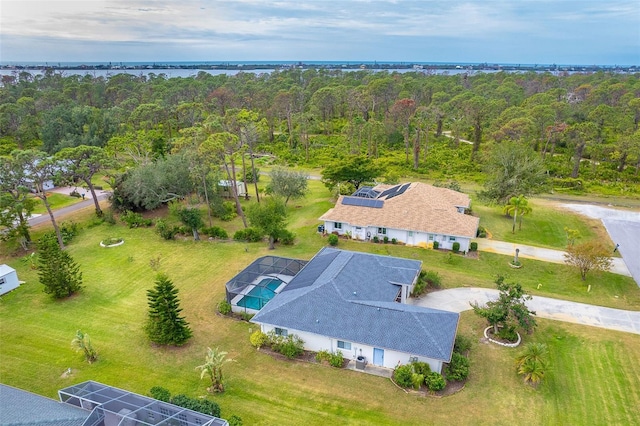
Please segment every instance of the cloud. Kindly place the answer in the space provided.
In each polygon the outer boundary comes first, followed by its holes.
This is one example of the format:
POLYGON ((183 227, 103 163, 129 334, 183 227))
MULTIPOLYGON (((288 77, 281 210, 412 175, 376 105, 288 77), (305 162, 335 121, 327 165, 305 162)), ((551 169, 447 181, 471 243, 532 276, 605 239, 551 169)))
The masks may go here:
POLYGON ((466 1, 284 0, 276 1, 254 0, 118 0, 48 1, 2 0, 0 15, 0 36, 3 60, 13 60, 19 55, 29 55, 34 60, 59 52, 60 56, 73 55, 73 44, 78 47, 73 60, 80 60, 92 45, 106 53, 117 52, 133 60, 155 54, 158 60, 199 60, 216 56, 217 60, 239 60, 296 59, 317 55, 316 60, 332 60, 339 55, 345 58, 390 60, 402 56, 403 60, 427 61, 441 59, 444 53, 464 63, 470 57, 498 55, 493 61, 523 62, 537 54, 541 64, 553 56, 553 62, 561 62, 561 55, 599 58, 611 53, 614 44, 620 57, 640 63, 640 2, 611 0, 606 2, 577 0, 536 1, 520 0, 466 1), (45 44, 52 49, 40 49, 45 44))

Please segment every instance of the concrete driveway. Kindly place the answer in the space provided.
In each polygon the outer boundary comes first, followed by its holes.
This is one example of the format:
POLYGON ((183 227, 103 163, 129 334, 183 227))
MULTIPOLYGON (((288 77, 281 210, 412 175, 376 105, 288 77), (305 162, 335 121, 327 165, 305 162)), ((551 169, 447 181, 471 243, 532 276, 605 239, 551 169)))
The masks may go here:
MULTIPOLYGON (((640 311, 627 311, 544 297, 538 296, 533 296, 532 300, 527 302, 527 306, 536 313, 538 317, 579 324, 594 326, 608 329, 640 334, 640 311)), ((493 289, 477 288, 456 288, 432 292, 418 299, 410 298, 407 303, 414 305, 455 312, 460 312, 472 309, 469 302, 476 302, 483 306, 487 301, 497 299, 499 292, 493 289)))

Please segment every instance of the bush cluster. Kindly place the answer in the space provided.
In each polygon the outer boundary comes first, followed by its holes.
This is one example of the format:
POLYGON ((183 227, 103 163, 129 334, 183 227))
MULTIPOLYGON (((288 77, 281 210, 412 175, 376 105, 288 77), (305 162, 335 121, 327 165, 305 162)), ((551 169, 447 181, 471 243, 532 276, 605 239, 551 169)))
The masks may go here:
POLYGON ((198 399, 189 397, 183 394, 179 394, 172 397, 170 391, 162 387, 156 386, 150 389, 150 396, 155 399, 165 402, 171 403, 178 406, 209 415, 217 417, 220 417, 220 407, 216 402, 206 399, 198 399))
POLYGON ((232 309, 231 305, 227 300, 223 300, 218 303, 218 311, 223 315, 227 315, 231 313, 232 309))
POLYGON ((233 239, 237 241, 252 242, 258 242, 262 240, 263 236, 261 232, 254 228, 249 227, 249 228, 242 229, 235 232, 233 239))
POLYGON ((173 240, 180 230, 178 226, 173 225, 173 226, 168 225, 166 221, 162 219, 157 219, 155 223, 156 231, 163 239, 168 240, 173 240))
POLYGON ((317 362, 326 361, 330 366, 338 368, 342 368, 344 361, 343 353, 339 350, 334 353, 330 352, 326 350, 322 350, 317 352, 315 358, 317 362))
POLYGON ((264 333, 261 330, 257 330, 251 334, 250 337, 250 342, 255 348, 259 349, 263 346, 267 345, 269 341, 269 337, 264 333))
POLYGON ((430 391, 437 391, 442 390, 446 386, 446 382, 444 378, 441 374, 434 372, 430 372, 425 378, 425 384, 430 391))
POLYGON ((148 227, 153 225, 153 221, 150 219, 144 219, 142 214, 127 210, 121 215, 120 219, 130 228, 144 227, 148 227))
POLYGON ((440 288, 442 284, 440 275, 435 271, 421 271, 417 281, 411 294, 415 297, 422 295, 427 289, 436 289, 440 288))
POLYGON ((213 238, 224 239, 228 239, 228 233, 223 228, 215 226, 211 226, 213 227, 202 228, 201 233, 208 236, 213 238))
POLYGON ((398 366, 394 371, 394 379, 397 384, 406 388, 412 387, 418 389, 424 384, 430 391, 438 391, 442 389, 446 386, 446 382, 443 376, 436 372, 432 372, 429 365, 424 362, 414 361, 413 363, 398 366))
POLYGON ((71 242, 75 236, 79 235, 79 229, 77 224, 73 222, 67 223, 69 222, 63 222, 60 226, 60 230, 63 242, 65 245, 71 242))
POLYGON ((328 242, 330 246, 337 246, 339 241, 339 239, 337 235, 331 234, 328 237, 328 242))
POLYGON ((295 237, 294 233, 286 229, 282 229, 280 232, 276 241, 280 242, 283 245, 293 245, 295 237))
POLYGON ((304 341, 298 336, 294 334, 286 336, 276 335, 272 329, 267 335, 267 343, 273 351, 280 353, 290 359, 292 359, 300 355, 304 352, 304 341))

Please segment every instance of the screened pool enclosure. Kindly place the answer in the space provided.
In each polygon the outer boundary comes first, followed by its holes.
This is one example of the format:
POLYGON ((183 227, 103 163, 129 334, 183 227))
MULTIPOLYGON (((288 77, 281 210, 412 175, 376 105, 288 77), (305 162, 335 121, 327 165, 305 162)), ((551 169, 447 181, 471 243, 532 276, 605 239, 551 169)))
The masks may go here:
POLYGON ((243 312, 251 314, 256 313, 288 284, 291 279, 303 268, 307 261, 273 256, 265 256, 254 261, 226 284, 226 299, 231 305, 233 312, 243 312))

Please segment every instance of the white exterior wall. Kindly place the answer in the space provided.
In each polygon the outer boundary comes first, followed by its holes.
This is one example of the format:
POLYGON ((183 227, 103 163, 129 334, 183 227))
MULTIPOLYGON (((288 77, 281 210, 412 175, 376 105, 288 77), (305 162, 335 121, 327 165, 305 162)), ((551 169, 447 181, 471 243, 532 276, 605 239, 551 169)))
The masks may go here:
POLYGON ((4 294, 20 286, 16 271, 12 268, 6 265, 0 265, 0 295, 4 294))
POLYGON ((365 227, 358 227, 342 222, 342 228, 335 228, 335 222, 331 221, 324 221, 325 232, 329 233, 336 232, 340 235, 350 234, 353 239, 360 240, 372 240, 375 235, 382 241, 385 235, 387 236, 390 242, 394 238, 399 242, 414 246, 431 244, 436 240, 439 244, 439 248, 451 250, 454 242, 460 242, 459 252, 467 252, 472 238, 455 236, 456 241, 449 241, 449 235, 435 234, 431 234, 423 232, 386 228, 386 234, 378 233, 378 227, 371 226, 365 227), (429 241, 429 235, 433 235, 434 239, 429 241))
MULTIPOLYGON (((351 343, 351 350, 341 349, 337 347, 337 341, 343 339, 337 339, 312 333, 305 332, 292 329, 287 329, 288 335, 294 334, 300 337, 304 342, 304 346, 305 350, 314 351, 326 350, 332 352, 339 350, 343 353, 343 357, 349 359, 355 359, 358 355, 363 355, 369 364, 373 364, 374 354, 374 348, 375 347, 346 340, 342 340, 351 343)), ((378 348, 384 350, 384 361, 382 366, 386 368, 394 369, 400 364, 406 364, 410 362, 410 358, 415 357, 420 361, 428 363, 432 371, 441 372, 443 364, 442 361, 429 358, 383 348, 378 348)), ((275 329, 275 326, 267 324, 260 324, 262 332, 267 333, 275 329)))

